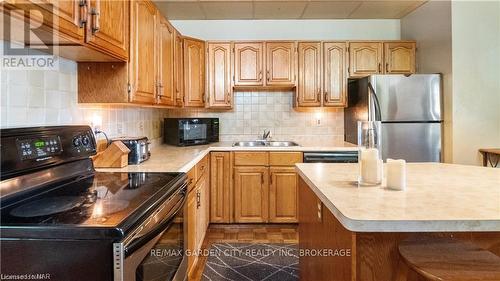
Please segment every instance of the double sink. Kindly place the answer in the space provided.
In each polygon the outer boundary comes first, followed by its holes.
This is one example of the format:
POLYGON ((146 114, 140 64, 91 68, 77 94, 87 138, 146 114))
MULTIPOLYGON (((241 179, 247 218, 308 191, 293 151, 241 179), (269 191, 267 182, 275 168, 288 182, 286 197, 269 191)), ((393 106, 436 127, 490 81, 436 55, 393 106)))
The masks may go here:
POLYGON ((271 141, 259 140, 257 141, 242 141, 233 143, 234 148, 235 147, 287 147, 298 146, 300 145, 292 141, 271 141))

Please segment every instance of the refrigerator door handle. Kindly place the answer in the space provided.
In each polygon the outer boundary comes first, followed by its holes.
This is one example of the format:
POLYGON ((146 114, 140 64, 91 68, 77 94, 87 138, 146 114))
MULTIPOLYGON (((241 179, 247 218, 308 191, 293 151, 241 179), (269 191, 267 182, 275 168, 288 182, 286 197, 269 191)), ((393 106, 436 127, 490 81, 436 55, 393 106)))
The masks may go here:
POLYGON ((375 115, 375 120, 373 121, 382 121, 381 115, 380 104, 376 93, 370 81, 368 84, 369 90, 374 101, 375 115))

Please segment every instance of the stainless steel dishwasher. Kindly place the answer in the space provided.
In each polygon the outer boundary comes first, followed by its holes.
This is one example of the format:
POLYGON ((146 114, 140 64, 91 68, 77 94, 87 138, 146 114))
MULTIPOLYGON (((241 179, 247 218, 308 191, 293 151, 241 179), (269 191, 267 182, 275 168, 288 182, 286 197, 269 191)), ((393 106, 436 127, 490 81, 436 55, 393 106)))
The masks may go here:
POLYGON ((358 151, 319 151, 317 152, 304 152, 303 157, 303 162, 306 163, 358 163, 358 151))

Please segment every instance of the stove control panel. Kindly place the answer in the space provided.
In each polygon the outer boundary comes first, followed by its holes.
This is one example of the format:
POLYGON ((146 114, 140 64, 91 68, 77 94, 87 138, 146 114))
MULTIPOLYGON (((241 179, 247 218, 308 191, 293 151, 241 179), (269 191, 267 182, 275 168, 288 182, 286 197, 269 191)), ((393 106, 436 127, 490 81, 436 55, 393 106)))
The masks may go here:
POLYGON ((95 148, 92 141, 91 142, 92 137, 90 132, 84 132, 73 137, 72 141, 72 145, 74 150, 79 153, 84 152, 88 152, 93 151, 96 149, 95 148))
POLYGON ((61 141, 59 136, 46 136, 44 137, 34 138, 18 139, 17 142, 18 149, 21 159, 21 160, 34 159, 41 159, 61 154, 63 150, 61 145, 61 141))

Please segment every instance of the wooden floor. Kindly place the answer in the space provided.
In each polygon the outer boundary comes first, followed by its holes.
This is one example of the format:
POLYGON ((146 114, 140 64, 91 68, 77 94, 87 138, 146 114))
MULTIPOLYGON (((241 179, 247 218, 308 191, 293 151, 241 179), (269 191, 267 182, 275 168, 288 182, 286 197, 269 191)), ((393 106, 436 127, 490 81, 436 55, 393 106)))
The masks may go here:
MULTIPOLYGON (((219 225, 210 225, 203 243, 202 249, 209 249, 213 243, 294 243, 298 243, 298 233, 297 229, 298 225, 294 224, 265 225, 253 224, 237 225, 233 224, 229 225, 219 225)), ((201 256, 189 279, 191 281, 197 281, 201 279, 207 258, 206 256, 201 256)))

